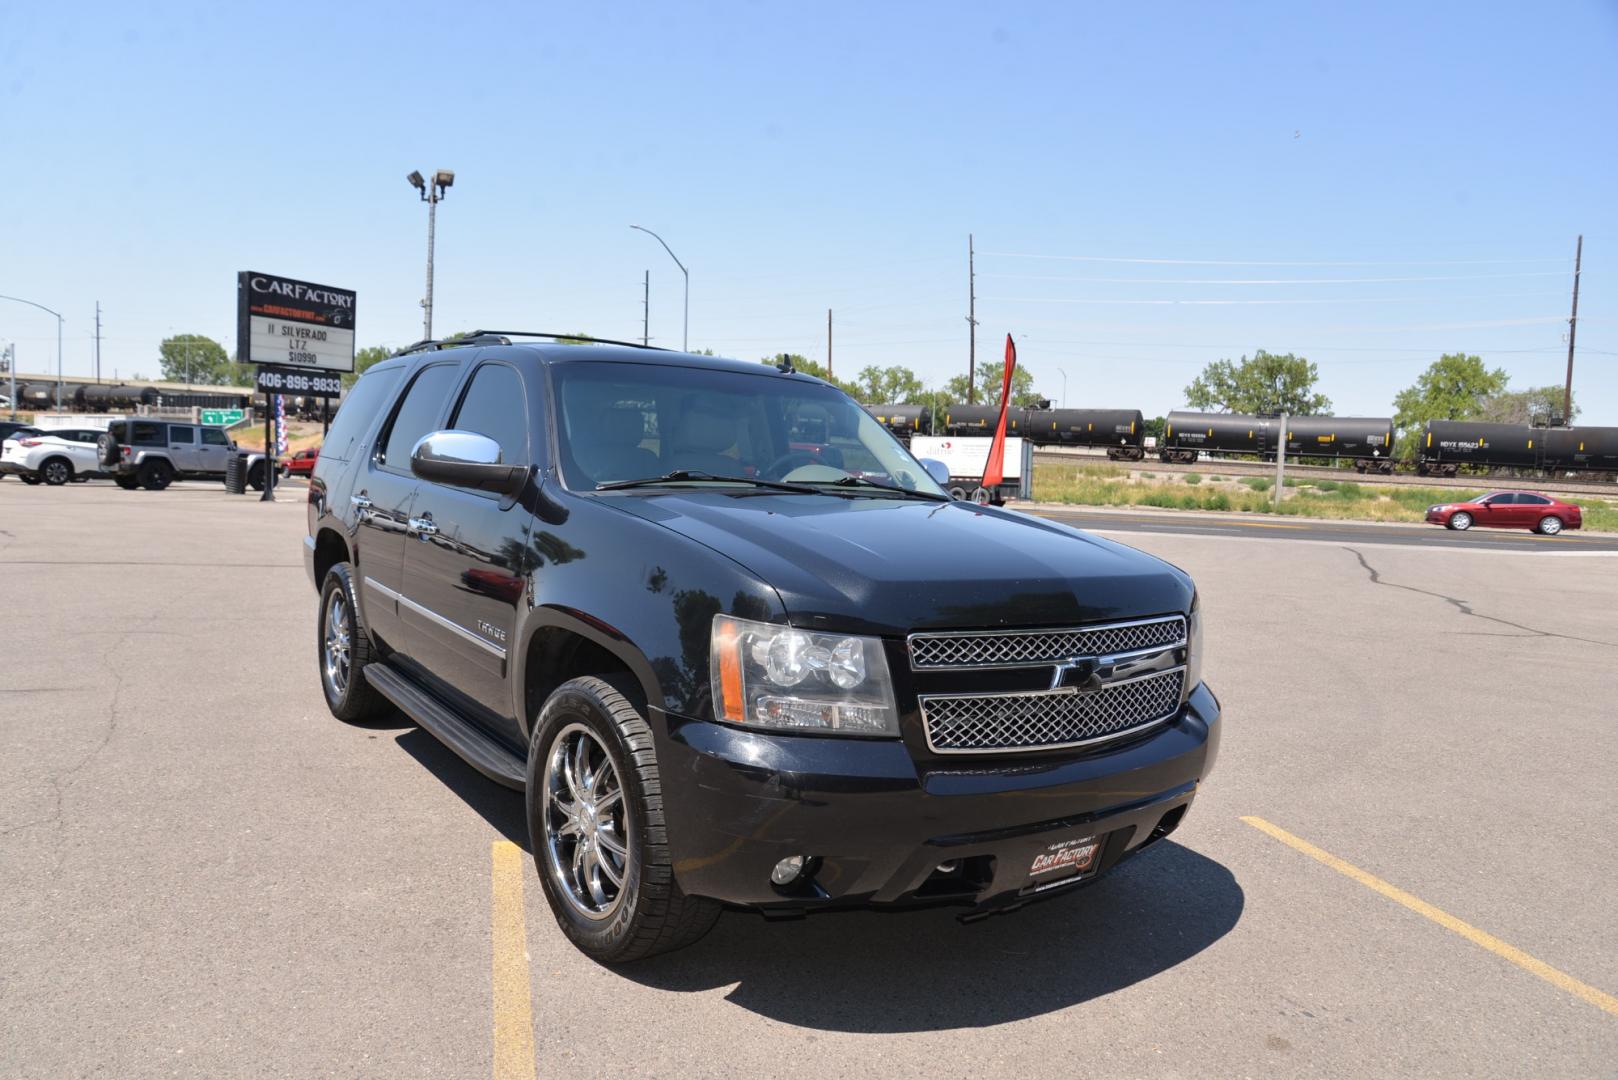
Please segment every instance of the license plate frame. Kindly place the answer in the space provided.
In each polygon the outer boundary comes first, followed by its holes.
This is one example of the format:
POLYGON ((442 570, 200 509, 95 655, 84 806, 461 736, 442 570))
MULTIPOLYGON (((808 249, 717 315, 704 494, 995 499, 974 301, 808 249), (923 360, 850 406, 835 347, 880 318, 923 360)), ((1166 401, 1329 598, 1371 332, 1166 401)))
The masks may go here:
POLYGON ((1039 847, 1028 867, 1024 891, 1033 892, 1068 884, 1093 876, 1098 871, 1105 847, 1106 837, 1100 833, 1077 837, 1070 837, 1039 847))

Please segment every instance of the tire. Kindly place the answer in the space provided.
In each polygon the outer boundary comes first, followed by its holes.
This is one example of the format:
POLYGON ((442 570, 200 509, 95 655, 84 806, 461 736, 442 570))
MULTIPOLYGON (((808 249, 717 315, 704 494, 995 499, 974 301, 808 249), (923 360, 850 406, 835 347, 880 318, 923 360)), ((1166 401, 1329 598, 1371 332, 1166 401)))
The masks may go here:
POLYGON ((1563 521, 1555 515, 1548 515, 1539 521, 1535 530, 1542 535, 1552 536, 1557 535, 1563 530, 1563 521))
POLYGON ((684 895, 675 879, 668 847, 660 777, 651 731, 644 717, 621 692, 600 677, 583 677, 564 683, 546 701, 530 738, 526 795, 531 847, 544 892, 562 932, 585 954, 602 964, 620 964, 683 948, 703 937, 714 925, 723 907, 715 900, 684 895), (583 797, 578 798, 565 761, 581 745, 587 750, 583 797), (596 881, 606 902, 598 904, 575 870, 596 881), (614 890, 602 866, 619 873, 621 884, 614 890), (595 842, 594 857, 580 831, 595 842), (568 813, 567 806, 584 808, 581 816, 568 813), (602 837, 621 846, 621 858, 602 837), (586 853, 583 862, 573 856, 582 846, 586 853))
POLYGON ((20 474, 19 478, 25 485, 34 486, 40 484, 40 477, 36 475, 20 474))
POLYGON ((140 465, 137 475, 138 485, 149 491, 160 491, 166 489, 174 480, 174 471, 170 463, 162 459, 149 459, 140 465))
POLYGON ((1449 528, 1458 531, 1465 531, 1471 528, 1473 524, 1473 518, 1469 513, 1462 511, 1453 514, 1449 523, 1449 528))
POLYGON ((139 488, 139 482, 136 477, 119 474, 112 477, 114 483, 120 488, 127 491, 133 491, 139 488))
POLYGON ((265 463, 261 460, 249 468, 247 476, 247 484, 253 491, 263 491, 265 487, 265 463))
POLYGON ((317 659, 323 692, 329 709, 337 719, 349 722, 377 720, 389 714, 394 708, 364 677, 364 668, 378 659, 360 622, 354 595, 352 572, 347 563, 340 563, 328 572, 322 589, 317 624, 317 659), (328 630, 335 631, 328 642, 328 630))
POLYGON ((49 486, 62 486, 74 479, 74 472, 71 462, 64 458, 54 457, 48 459, 42 463, 39 471, 41 479, 49 486))
POLYGON ((117 440, 109 432, 103 432, 97 439, 97 461, 104 466, 112 466, 118 463, 120 456, 120 449, 117 440))

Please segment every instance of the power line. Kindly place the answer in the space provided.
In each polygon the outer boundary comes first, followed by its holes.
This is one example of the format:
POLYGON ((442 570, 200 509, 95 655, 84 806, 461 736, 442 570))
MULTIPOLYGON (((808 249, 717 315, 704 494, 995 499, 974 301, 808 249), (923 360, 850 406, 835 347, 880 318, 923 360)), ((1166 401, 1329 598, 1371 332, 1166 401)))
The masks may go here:
POLYGON ((1124 278, 1021 274, 985 273, 986 278, 1076 282, 1081 283, 1165 285, 1224 285, 1239 286, 1262 285, 1304 285, 1425 282, 1511 279, 1529 277, 1564 277, 1564 271, 1533 271, 1503 274, 1411 276, 1389 277, 1336 278, 1210 279, 1205 278, 1181 279, 1124 278))
POLYGON ((1002 252, 984 252, 986 256, 1044 260, 1125 264, 1225 266, 1282 266, 1305 267, 1332 266, 1452 265, 1501 265, 1547 263, 1566 263, 1565 257, 1493 259, 1378 260, 1307 260, 1285 261, 1173 259, 1161 258, 1092 256, 1088 255, 1060 255, 1002 252))
MULTIPOLYGON (((1109 306, 1276 306, 1393 303, 1433 303, 1432 298, 1409 296, 1335 298, 1234 299, 1224 298, 1162 299, 1109 299, 1046 297, 1014 297, 994 296, 981 299, 1006 303, 1062 304, 1109 306)), ((1443 297, 1444 301, 1477 300, 1506 300, 1523 298, 1540 294, 1496 294, 1443 297)))

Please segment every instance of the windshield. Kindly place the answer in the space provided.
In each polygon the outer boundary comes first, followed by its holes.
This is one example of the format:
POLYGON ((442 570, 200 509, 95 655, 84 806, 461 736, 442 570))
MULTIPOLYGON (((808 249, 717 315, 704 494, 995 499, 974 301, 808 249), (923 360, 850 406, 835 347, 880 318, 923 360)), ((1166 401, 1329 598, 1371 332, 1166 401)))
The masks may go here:
MULTIPOLYGON (((944 493, 890 433, 840 390, 763 370, 757 375, 704 368, 652 364, 571 362, 555 366, 560 456, 565 482, 573 490, 588 490, 604 484, 658 477, 677 471, 815 486, 862 480, 935 496, 944 493)), ((716 481, 688 479, 670 482, 712 486, 716 481)))

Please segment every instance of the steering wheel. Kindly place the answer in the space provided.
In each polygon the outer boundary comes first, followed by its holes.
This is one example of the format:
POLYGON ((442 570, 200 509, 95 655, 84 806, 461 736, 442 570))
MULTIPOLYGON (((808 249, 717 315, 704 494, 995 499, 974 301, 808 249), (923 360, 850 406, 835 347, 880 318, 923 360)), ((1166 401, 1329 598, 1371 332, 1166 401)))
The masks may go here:
POLYGON ((793 450, 779 457, 772 462, 763 470, 761 475, 766 479, 778 480, 784 476, 793 469, 803 465, 820 463, 814 454, 806 451, 793 450))

